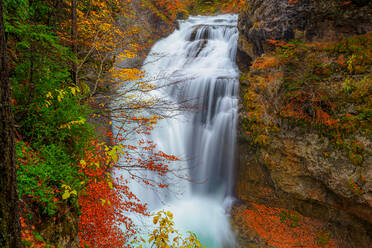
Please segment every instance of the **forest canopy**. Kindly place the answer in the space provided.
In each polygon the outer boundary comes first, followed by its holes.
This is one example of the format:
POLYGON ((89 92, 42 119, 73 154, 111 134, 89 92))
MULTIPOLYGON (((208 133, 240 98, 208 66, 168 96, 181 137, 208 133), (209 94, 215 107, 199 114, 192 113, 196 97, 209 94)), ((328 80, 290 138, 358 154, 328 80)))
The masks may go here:
MULTIPOLYGON (((141 61, 153 42, 171 31, 177 18, 185 18, 189 15, 222 12, 228 13, 238 9, 245 2, 235 0, 223 1, 179 0, 173 1, 130 0, 3 0, 3 14, 11 96, 10 100, 14 119, 14 135, 20 222, 23 247, 58 247, 62 246, 97 247, 126 247, 137 231, 133 223, 124 213, 133 212, 143 215, 149 215, 145 204, 141 203, 124 181, 116 180, 112 173, 120 158, 126 162, 126 171, 134 168, 155 171, 162 175, 169 173, 168 164, 179 159, 157 150, 155 144, 136 141, 129 145, 121 145, 120 142, 126 139, 123 133, 132 131, 148 134, 158 120, 167 117, 155 110, 149 118, 137 115, 143 109, 156 109, 167 104, 158 100, 150 103, 129 94, 134 91, 148 92, 154 87, 150 82, 140 82, 144 75, 138 65, 122 68, 114 65, 121 60, 141 61), (119 94, 117 89, 125 84, 126 90, 119 95, 126 100, 115 117, 123 121, 120 125, 121 135, 113 137, 110 104, 119 94), (133 151, 143 151, 143 160, 133 162, 133 151), (135 85, 126 82, 140 81, 135 85), (125 226, 125 232, 117 223, 125 226)), ((145 178, 138 178, 143 183, 162 188, 168 186, 157 182, 150 182, 145 178)))

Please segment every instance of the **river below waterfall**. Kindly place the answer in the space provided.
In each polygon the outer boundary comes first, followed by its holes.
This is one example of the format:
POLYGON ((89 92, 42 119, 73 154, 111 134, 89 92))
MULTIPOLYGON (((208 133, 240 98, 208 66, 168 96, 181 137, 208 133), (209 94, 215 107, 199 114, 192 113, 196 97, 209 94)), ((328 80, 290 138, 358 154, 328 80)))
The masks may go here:
MULTIPOLYGON (((154 45, 143 66, 147 79, 155 80, 157 85, 169 85, 158 90, 154 93, 159 97, 177 102, 189 101, 196 106, 194 110, 187 111, 173 118, 161 120, 151 133, 150 138, 162 152, 182 158, 182 161, 170 165, 171 170, 179 168, 188 180, 176 177, 164 179, 164 184, 169 184, 169 188, 165 190, 154 190, 133 182, 129 185, 140 200, 148 204, 149 210, 153 213, 163 209, 173 212, 177 229, 183 232, 190 231, 195 233, 203 244, 209 248, 234 247, 234 239, 229 222, 229 210, 232 200, 232 192, 234 181, 234 161, 238 98, 238 80, 239 72, 235 62, 238 36, 237 25, 237 15, 221 15, 217 16, 193 16, 186 20, 179 22, 179 28, 166 38, 159 41, 154 45)), ((151 220, 135 218, 136 223, 144 233, 151 220)), ((147 172, 147 177, 159 177, 155 173, 147 172)))

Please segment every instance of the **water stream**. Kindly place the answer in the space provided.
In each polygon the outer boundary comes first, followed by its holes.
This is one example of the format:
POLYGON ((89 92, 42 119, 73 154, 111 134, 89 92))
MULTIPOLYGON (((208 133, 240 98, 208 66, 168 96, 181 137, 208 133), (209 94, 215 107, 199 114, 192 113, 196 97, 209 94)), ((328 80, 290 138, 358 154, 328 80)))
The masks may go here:
MULTIPOLYGON (((177 177, 166 179, 165 183, 170 184, 169 189, 162 191, 155 191, 133 182, 131 188, 142 200, 147 203, 151 212, 155 212, 161 209, 168 209, 174 213, 176 228, 182 231, 193 231, 208 248, 233 247, 234 241, 229 222, 228 212, 232 197, 232 191, 234 180, 234 160, 238 98, 238 79, 239 73, 235 61, 238 35, 237 26, 237 15, 221 15, 208 17, 202 16, 194 16, 179 23, 179 28, 166 38, 159 41, 155 44, 146 60, 142 69, 146 71, 146 78, 157 78, 156 85, 172 84, 172 86, 162 88, 153 93, 160 97, 177 102, 183 102, 190 99, 197 107, 193 110, 185 112, 180 116, 169 119, 161 120, 151 134, 151 138, 161 151, 183 158, 182 162, 175 163, 172 167, 187 168, 182 172, 189 180, 181 179, 177 177)), ((145 231, 146 221, 138 219, 139 225, 143 225, 145 231)), ((158 177, 149 172, 148 177, 158 177)))

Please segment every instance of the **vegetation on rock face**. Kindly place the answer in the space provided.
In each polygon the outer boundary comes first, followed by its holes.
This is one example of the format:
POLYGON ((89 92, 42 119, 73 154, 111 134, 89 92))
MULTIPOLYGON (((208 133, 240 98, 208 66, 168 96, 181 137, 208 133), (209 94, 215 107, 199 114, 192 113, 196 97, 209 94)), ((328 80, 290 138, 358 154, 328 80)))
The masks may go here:
MULTIPOLYGON (((249 72, 244 73, 241 78, 244 109, 241 118, 241 143, 249 146, 251 150, 266 167, 270 176, 279 189, 294 195, 300 199, 307 199, 322 202, 330 193, 324 190, 324 186, 315 182, 308 185, 300 176, 316 177, 333 192, 364 206, 365 212, 346 210, 368 221, 368 207, 371 188, 368 183, 371 179, 369 173, 372 150, 370 139, 371 135, 372 78, 371 67, 372 37, 370 33, 365 35, 354 36, 338 42, 328 43, 304 43, 296 41, 286 42, 269 40, 275 51, 263 55, 254 61, 249 72), (328 176, 334 181, 326 181, 328 176), (317 164, 310 161, 316 158, 317 164), (306 145, 311 141, 311 146, 306 145)), ((269 196, 261 196, 261 201, 269 196)))
MULTIPOLYGON (((250 232, 246 229, 252 228, 255 232, 250 234, 251 235, 268 243, 264 247, 286 248, 297 247, 308 247, 317 248, 323 247, 334 248, 338 246, 335 240, 330 237, 330 233, 327 229, 327 226, 322 222, 305 217, 295 211, 291 211, 284 209, 270 207, 263 205, 253 203, 249 208, 236 208, 234 211, 234 216, 233 225, 239 225, 243 226, 243 232, 245 231, 250 232)), ((250 247, 249 242, 245 246, 250 247)), ((238 239, 243 238, 245 237, 238 237, 238 239)))
POLYGON ((149 0, 142 0, 142 6, 149 9, 158 17, 163 21, 169 23, 173 23, 175 19, 179 18, 183 19, 190 15, 206 14, 227 13, 237 12, 243 6, 246 1, 244 0, 179 0, 163 0, 159 1, 149 0))
POLYGON ((195 1, 190 1, 191 3, 189 7, 191 13, 205 14, 226 13, 230 13, 234 12, 239 11, 246 1, 244 0, 199 0, 195 1))
POLYGON ((372 6, 370 1, 353 1, 331 0, 308 1, 270 0, 265 1, 257 0, 251 0, 246 2, 242 10, 239 23, 241 35, 239 41, 239 50, 248 55, 252 60, 271 50, 271 44, 268 40, 279 40, 287 42, 294 39, 305 41, 323 41, 328 42, 337 41, 355 35, 368 33, 372 32, 372 28, 370 18, 372 6))
POLYGON ((285 123, 293 127, 303 127, 329 139, 335 148, 342 150, 355 165, 362 165, 366 157, 371 156, 371 149, 368 143, 363 144, 363 140, 371 136, 371 83, 372 78, 370 73, 372 41, 372 36, 368 34, 350 38, 340 42, 325 44, 305 44, 297 41, 287 43, 276 41, 270 41, 276 48, 275 52, 256 59, 252 66, 252 70, 244 75, 241 79, 249 81, 249 86, 244 94, 244 101, 247 114, 242 120, 248 138, 255 144, 267 144, 269 133, 279 131, 279 127, 285 123), (269 105, 260 105, 265 101, 264 96, 259 96, 261 92, 265 92, 266 96, 276 100, 269 105))
MULTIPOLYGON (((264 2, 260 1, 250 1, 241 15, 239 25, 241 34, 239 43, 241 76, 241 96, 242 102, 240 118, 240 173, 237 184, 237 194, 248 205, 252 202, 264 205, 263 214, 268 214, 272 209, 280 208, 299 211, 302 215, 318 219, 328 224, 329 238, 335 238, 338 247, 368 247, 370 242, 372 203, 371 173, 372 157, 371 137, 372 71, 371 63, 372 41, 370 20, 366 19, 371 10, 369 3, 352 1, 330 1, 326 8, 323 1, 317 1, 306 5, 304 1, 273 0, 264 2), (274 2, 278 4, 278 10, 273 7, 274 2)), ((260 240, 270 242, 270 237, 266 235, 271 228, 247 223, 248 229, 257 232, 260 240)), ((270 244, 274 247, 280 247, 280 244, 270 244)), ((321 243, 327 238, 322 236, 321 243)))

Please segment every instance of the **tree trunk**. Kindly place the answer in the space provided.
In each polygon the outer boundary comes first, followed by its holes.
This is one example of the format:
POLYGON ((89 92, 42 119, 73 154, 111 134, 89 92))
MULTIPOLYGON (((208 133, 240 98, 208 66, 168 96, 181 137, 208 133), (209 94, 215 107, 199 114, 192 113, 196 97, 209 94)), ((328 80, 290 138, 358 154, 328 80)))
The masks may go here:
MULTIPOLYGON (((72 46, 72 50, 73 54, 77 57, 78 50, 77 45, 78 34, 77 25, 77 5, 76 0, 71 0, 71 17, 72 23, 71 30, 72 30, 71 34, 72 46)), ((74 61, 72 67, 72 79, 74 84, 77 85, 78 85, 77 65, 76 61, 75 63, 74 61)))
POLYGON ((3 1, 0 1, 0 35, 1 69, 0 100, 0 246, 6 248, 17 248, 21 247, 21 237, 18 210, 18 203, 17 182, 16 173, 15 154, 13 128, 13 121, 10 102, 10 89, 6 53, 6 43, 3 18, 3 9, 2 5, 3 1))

